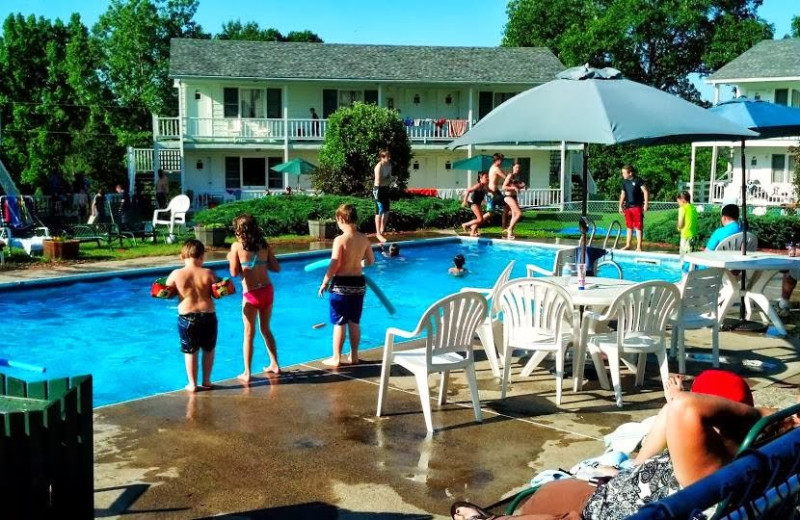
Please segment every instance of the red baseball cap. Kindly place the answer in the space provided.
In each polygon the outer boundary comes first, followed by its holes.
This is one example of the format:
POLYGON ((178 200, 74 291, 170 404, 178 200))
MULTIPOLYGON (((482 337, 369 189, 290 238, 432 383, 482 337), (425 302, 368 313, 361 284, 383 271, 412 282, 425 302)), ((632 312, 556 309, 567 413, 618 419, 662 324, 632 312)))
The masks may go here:
POLYGON ((701 373, 695 378, 691 388, 692 393, 698 393, 718 396, 752 406, 754 403, 752 393, 746 381, 740 376, 734 373, 728 371, 715 369, 710 369, 701 373))

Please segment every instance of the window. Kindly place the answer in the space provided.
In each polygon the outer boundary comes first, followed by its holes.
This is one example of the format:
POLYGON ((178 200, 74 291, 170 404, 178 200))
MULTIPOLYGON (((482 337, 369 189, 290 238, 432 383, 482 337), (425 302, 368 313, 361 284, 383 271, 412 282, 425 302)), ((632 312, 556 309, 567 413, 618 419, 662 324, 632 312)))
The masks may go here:
POLYGON ((247 187, 266 187, 266 165, 265 158, 261 157, 244 157, 242 160, 242 186, 247 187))
POLYGON ((240 161, 239 157, 225 157, 225 189, 241 189, 240 174, 240 161))
POLYGON ((265 118, 264 95, 264 91, 260 89, 241 89, 240 93, 241 105, 241 109, 240 113, 243 118, 265 118))
POLYGON ((515 159, 520 165, 520 172, 517 176, 517 180, 525 183, 526 187, 530 187, 530 181, 531 159, 528 157, 520 157, 515 159))
POLYGON ((787 182, 786 175, 786 156, 782 154, 772 154, 772 183, 778 183, 787 182))
POLYGON ((282 118, 282 90, 278 88, 267 88, 267 113, 266 117, 272 119, 278 119, 282 118))
POLYGON ((510 99, 516 95, 516 93, 494 93, 494 106, 495 108, 509 99, 510 99))
POLYGON ((791 106, 796 108, 800 108, 800 91, 796 90, 797 89, 792 89, 791 98, 791 106))
POLYGON ((224 88, 224 118, 236 118, 239 114, 239 92, 237 88, 224 88))
POLYGON ((363 93, 360 91, 353 91, 339 90, 339 106, 350 106, 354 103, 363 100, 363 93))
POLYGON ((367 104, 371 104, 378 105, 378 90, 364 90, 364 102, 367 104))
POLYGON ((284 174, 277 172, 270 169, 284 161, 279 157, 268 157, 268 187, 271 189, 280 189, 284 188, 283 178, 284 180, 284 174))
POLYGON ((777 104, 786 106, 788 103, 788 89, 775 89, 775 103, 777 104))
POLYGON ((492 110, 504 102, 516 95, 516 93, 498 92, 483 91, 479 92, 478 111, 478 118, 481 119, 487 115, 492 110))
POLYGON ((787 176, 788 177, 787 182, 792 182, 795 177, 796 173, 796 160, 794 155, 788 155, 787 176))

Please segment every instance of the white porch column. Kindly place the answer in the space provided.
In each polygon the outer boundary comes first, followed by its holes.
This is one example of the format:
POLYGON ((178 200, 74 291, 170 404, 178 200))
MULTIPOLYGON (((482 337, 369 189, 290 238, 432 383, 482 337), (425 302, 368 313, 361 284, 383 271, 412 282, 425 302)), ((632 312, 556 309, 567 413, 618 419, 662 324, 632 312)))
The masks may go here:
MULTIPOLYGON (((473 170, 467 170, 465 176, 466 174, 466 182, 465 187, 471 187, 472 183, 473 170)), ((467 148, 467 158, 473 157, 474 153, 474 145, 470 144, 467 148)))
POLYGON ((560 165, 560 197, 561 199, 559 207, 562 212, 564 209, 565 196, 566 192, 565 188, 567 181, 566 176, 567 178, 566 157, 566 142, 562 140, 560 147, 560 156, 561 160, 560 165))
POLYGON ((693 201, 695 201, 694 189, 695 177, 696 155, 696 144, 692 142, 691 149, 691 158, 690 171, 689 190, 688 190, 693 201))
POLYGON ((382 84, 378 84, 378 105, 379 107, 383 107, 384 103, 383 102, 383 89, 382 84))
MULTIPOLYGON (((289 95, 288 85, 283 87, 283 114, 285 130, 283 161, 286 162, 289 160, 289 122, 288 117, 289 95)), ((284 172, 283 186, 285 187, 289 185, 289 174, 284 172)), ((269 189, 268 184, 267 180, 267 189, 269 189)))
POLYGON ((713 89, 714 95, 713 97, 714 101, 713 101, 715 105, 719 103, 720 97, 719 86, 718 84, 714 84, 713 89))
POLYGON ((718 154, 718 148, 715 143, 712 147, 712 151, 711 166, 709 188, 708 197, 708 202, 713 201, 715 178, 717 168, 718 154))
POLYGON ((473 115, 474 111, 473 112, 474 91, 472 87, 470 87, 468 93, 468 129, 472 128, 473 121, 474 119, 473 115))

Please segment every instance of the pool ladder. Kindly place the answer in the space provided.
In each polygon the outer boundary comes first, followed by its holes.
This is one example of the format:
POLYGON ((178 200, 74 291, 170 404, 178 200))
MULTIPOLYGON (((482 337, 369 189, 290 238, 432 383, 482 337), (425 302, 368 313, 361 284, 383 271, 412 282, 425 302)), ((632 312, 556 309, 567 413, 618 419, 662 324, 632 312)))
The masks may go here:
POLYGON ((606 235, 603 244, 603 249, 608 249, 608 242, 612 232, 616 227, 616 233, 614 237, 613 245, 610 249, 616 249, 621 235, 621 225, 618 220, 613 220, 606 233, 606 235))
MULTIPOLYGON (((602 248, 609 252, 600 259, 595 266, 596 273, 603 266, 610 266, 617 270, 619 279, 623 279, 623 272, 621 267, 613 258, 613 250, 617 247, 621 232, 621 226, 618 220, 614 220, 607 231, 604 239, 602 248), (611 251, 607 246, 612 230, 616 229, 616 233, 611 251)), ((595 222, 588 217, 583 217, 588 225, 589 233, 588 231, 587 247, 591 246, 593 240, 597 229, 595 222)))

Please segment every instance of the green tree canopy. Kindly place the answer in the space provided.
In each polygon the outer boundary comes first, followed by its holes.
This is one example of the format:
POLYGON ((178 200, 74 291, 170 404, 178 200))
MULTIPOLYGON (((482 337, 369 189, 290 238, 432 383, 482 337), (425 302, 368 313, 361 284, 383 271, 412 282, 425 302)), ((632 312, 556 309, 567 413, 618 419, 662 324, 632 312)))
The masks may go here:
POLYGON ((800 38, 800 15, 793 17, 791 23, 791 32, 792 30, 791 36, 795 38, 800 38))
POLYGON ((328 119, 324 143, 319 155, 320 164, 313 177, 314 187, 328 194, 367 196, 371 195, 374 181, 374 165, 378 162, 379 150, 386 148, 392 155, 393 175, 396 179, 397 189, 404 190, 408 183, 411 154, 411 145, 403 123, 395 111, 372 104, 356 103, 350 107, 342 107, 332 114, 328 119))
POLYGON ((322 43, 322 39, 317 35, 309 30, 301 31, 294 31, 290 32, 284 37, 279 30, 272 28, 267 28, 261 29, 258 23, 253 21, 242 23, 239 19, 223 23, 221 32, 215 35, 215 39, 224 40, 270 41, 283 42, 311 42, 322 43))

